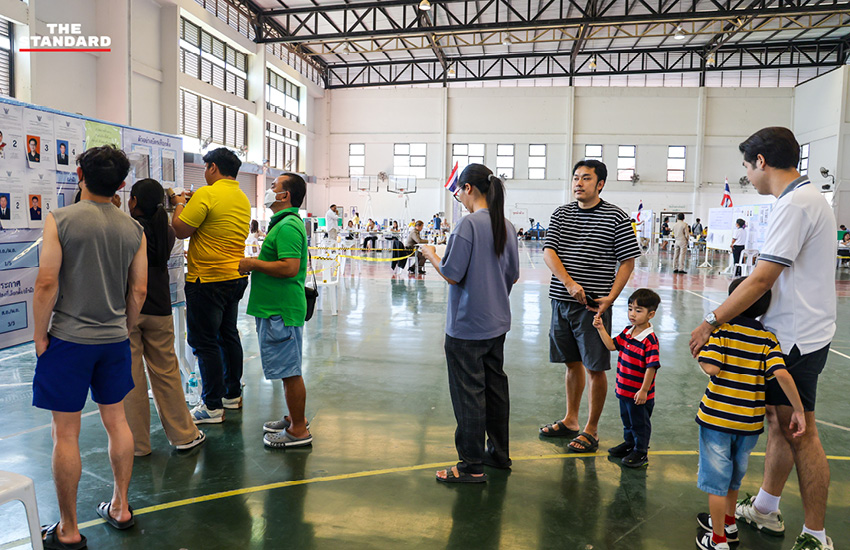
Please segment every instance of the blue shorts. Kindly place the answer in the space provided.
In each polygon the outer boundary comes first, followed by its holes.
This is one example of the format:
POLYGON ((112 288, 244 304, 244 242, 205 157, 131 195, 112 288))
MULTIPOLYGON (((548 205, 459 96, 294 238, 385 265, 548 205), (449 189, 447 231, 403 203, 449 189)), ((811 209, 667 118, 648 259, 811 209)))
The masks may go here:
POLYGON ((132 363, 129 339, 119 343, 91 345, 71 343, 55 337, 50 337, 48 348, 38 357, 33 382, 33 406, 57 412, 80 412, 84 407, 89 389, 93 400, 98 404, 107 405, 120 403, 134 386, 131 367, 132 363))
POLYGON ((749 456, 759 439, 759 434, 747 435, 737 435, 708 428, 700 425, 699 432, 700 436, 699 459, 698 488, 707 493, 724 497, 731 490, 738 490, 747 470, 749 456))
POLYGON ((302 356, 302 326, 286 326, 281 317, 276 315, 269 318, 256 318, 256 325, 263 369, 265 378, 269 380, 301 376, 302 356))

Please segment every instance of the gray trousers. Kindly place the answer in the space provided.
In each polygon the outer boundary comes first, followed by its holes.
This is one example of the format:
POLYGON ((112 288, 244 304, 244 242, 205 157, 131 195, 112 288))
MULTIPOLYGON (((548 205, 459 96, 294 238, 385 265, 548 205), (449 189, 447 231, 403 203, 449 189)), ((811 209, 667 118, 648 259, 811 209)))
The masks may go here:
POLYGON ((681 244, 677 242, 674 247, 673 266, 675 270, 685 271, 686 266, 687 257, 688 251, 688 243, 681 244))

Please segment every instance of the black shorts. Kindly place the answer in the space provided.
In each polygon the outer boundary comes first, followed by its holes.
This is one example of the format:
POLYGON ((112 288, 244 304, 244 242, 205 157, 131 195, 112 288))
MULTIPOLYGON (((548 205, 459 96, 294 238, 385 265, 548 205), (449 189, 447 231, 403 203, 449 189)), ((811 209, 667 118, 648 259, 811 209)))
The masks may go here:
MULTIPOLYGON (((791 375, 795 383, 805 411, 813 412, 815 408, 818 378, 826 363, 830 345, 828 343, 824 348, 801 356, 799 348, 795 345, 791 350, 789 354, 784 356, 787 370, 791 375)), ((775 378, 766 383, 766 404, 792 406, 775 378)))
MULTIPOLYGON (((552 314, 549 337, 550 343, 550 363, 568 363, 581 361, 589 371, 606 371, 611 369, 611 352, 606 348, 597 331, 592 324, 595 312, 587 310, 585 306, 576 302, 569 302, 551 299, 552 314)), ((611 312, 610 308, 602 314, 603 324, 610 335, 611 329, 611 312)))

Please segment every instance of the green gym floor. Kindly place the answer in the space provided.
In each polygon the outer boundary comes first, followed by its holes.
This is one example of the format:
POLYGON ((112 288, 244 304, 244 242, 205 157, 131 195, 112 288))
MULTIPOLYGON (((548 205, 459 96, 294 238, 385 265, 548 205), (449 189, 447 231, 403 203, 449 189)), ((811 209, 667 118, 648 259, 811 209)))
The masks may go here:
MULTIPOLYGON (((626 325, 626 295, 642 285, 657 290, 664 301, 654 324, 662 347, 649 468, 631 471, 608 459, 604 450, 620 442, 622 431, 610 373, 608 397, 600 428, 602 452, 591 456, 568 454, 566 441, 540 439, 537 428, 564 415, 564 366, 548 363, 548 277, 539 244, 524 242, 520 250, 524 274, 512 293, 513 327, 507 338, 505 369, 510 378, 512 472, 489 471, 490 481, 484 485, 447 486, 434 481, 434 471, 455 461, 453 419, 442 347, 448 286, 429 268, 425 277, 391 279, 387 263, 372 263, 342 279, 339 316, 320 310, 305 329, 304 374, 308 392, 307 411, 315 441, 311 449, 269 451, 262 445, 262 423, 286 412, 281 382, 263 380, 253 319, 242 313, 239 324, 245 351, 244 410, 227 412, 224 424, 203 426, 208 442, 187 453, 177 453, 168 445, 154 412, 151 456, 136 459, 129 497, 137 515, 135 528, 119 533, 98 520, 94 507, 112 494, 106 435, 90 400, 84 411, 81 439, 83 470, 78 499, 80 525, 92 549, 439 549, 692 549, 697 531, 695 514, 707 510, 707 497, 696 488, 698 431, 693 418, 707 380, 688 353, 689 333, 724 294, 729 277, 690 264, 688 275, 672 275, 667 252, 641 258, 631 283, 613 309, 615 331, 626 325)), ((51 472, 50 413, 31 407, 31 383, 35 362, 31 344, 0 352, 0 468, 34 478, 42 524, 59 519, 51 472)), ((838 269, 838 330, 819 390, 818 426, 832 472, 826 530, 840 549, 850 549, 850 381, 850 342, 845 331, 850 322, 850 269, 838 269)), ((794 473, 780 504, 788 530, 783 540, 742 528, 740 549, 790 549, 802 526, 802 507, 794 473)), ((23 507, 18 503, 0 506, 0 549, 29 548, 23 507)), ((752 460, 741 492, 757 492, 763 472, 764 435, 752 460)))

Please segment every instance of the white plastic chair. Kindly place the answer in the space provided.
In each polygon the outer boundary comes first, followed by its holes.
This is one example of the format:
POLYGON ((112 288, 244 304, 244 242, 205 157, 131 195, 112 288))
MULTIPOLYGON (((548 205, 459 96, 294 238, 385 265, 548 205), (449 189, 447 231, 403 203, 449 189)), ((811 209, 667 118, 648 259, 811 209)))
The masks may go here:
POLYGON ((33 481, 29 478, 25 476, 5 471, 0 471, 0 505, 16 500, 20 501, 24 506, 26 513, 30 532, 31 542, 33 550, 43 550, 36 498, 33 481))
POLYGON ((736 268, 733 273, 737 272, 737 268, 740 268, 740 276, 745 277, 749 275, 754 268, 756 263, 759 251, 752 249, 747 249, 742 251, 739 263, 735 266, 736 268))

